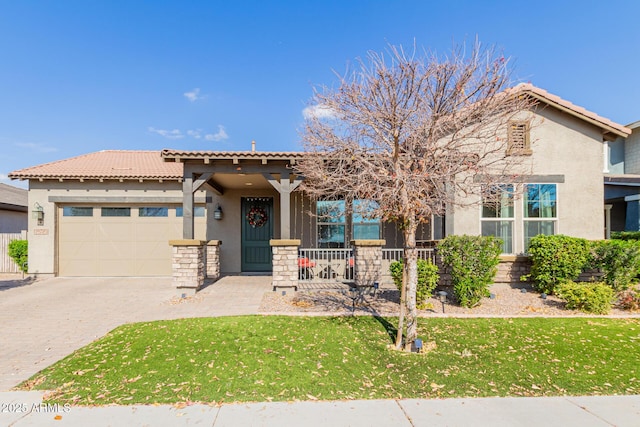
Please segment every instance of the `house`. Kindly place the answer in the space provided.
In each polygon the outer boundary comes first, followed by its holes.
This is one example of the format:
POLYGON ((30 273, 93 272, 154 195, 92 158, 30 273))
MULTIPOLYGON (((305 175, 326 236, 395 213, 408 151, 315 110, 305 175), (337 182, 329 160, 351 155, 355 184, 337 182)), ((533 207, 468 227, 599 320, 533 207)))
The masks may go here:
POLYGON ((626 137, 620 136, 614 140, 607 142, 605 154, 605 173, 604 180, 607 232, 614 231, 640 231, 640 120, 626 126, 631 130, 631 134, 626 137))
POLYGON ((20 271, 19 267, 8 255, 8 245, 13 240, 23 238, 21 234, 26 233, 28 223, 28 194, 27 190, 0 183, 0 273, 16 273, 20 271))
POLYGON ((27 230, 28 204, 28 194, 27 190, 0 183, 0 233, 20 233, 24 230, 27 230))
MULTIPOLYGON (((177 247, 200 247, 187 257, 200 257, 203 250, 211 252, 207 259, 218 263, 218 273, 273 272, 274 280, 284 270, 296 281, 300 258, 313 263, 305 249, 329 250, 323 269, 313 274, 331 276, 335 268, 348 269, 345 255, 331 255, 351 249, 352 241, 367 242, 389 249, 402 247, 402 235, 395 226, 351 214, 344 201, 312 201, 296 189, 303 178, 295 173, 295 166, 304 154, 299 152, 226 151, 166 150, 161 151, 102 151, 16 171, 9 174, 12 179, 30 180, 29 204, 43 207, 43 218, 29 220, 30 273, 44 275, 82 276, 167 276, 184 264, 177 247), (314 215, 328 209, 337 213, 326 219, 314 215), (201 248, 206 241, 216 242, 210 248, 201 248)), ((526 156, 531 165, 530 173, 518 177, 517 182, 505 182, 498 190, 500 203, 452 210, 443 218, 434 218, 418 231, 417 240, 427 242, 451 234, 474 234, 497 235, 505 241, 503 250, 507 255, 525 252, 529 239, 537 234, 565 234, 592 239, 604 238, 604 178, 603 155, 607 141, 628 137, 631 130, 531 85, 519 85, 521 90, 540 102, 525 121, 514 122, 508 133, 510 148, 514 155, 526 156)))

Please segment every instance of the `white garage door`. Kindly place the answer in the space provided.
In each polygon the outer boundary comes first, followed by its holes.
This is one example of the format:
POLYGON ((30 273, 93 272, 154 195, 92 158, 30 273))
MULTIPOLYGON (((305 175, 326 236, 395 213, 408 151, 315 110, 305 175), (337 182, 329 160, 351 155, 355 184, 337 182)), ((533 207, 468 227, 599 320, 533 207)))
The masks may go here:
MULTIPOLYGON (((180 208, 164 206, 65 206, 59 208, 58 261, 58 275, 64 276, 171 276, 171 248, 169 240, 182 238, 182 220, 180 208)), ((196 228, 199 239, 204 237, 204 208, 199 206, 196 210, 196 228)))

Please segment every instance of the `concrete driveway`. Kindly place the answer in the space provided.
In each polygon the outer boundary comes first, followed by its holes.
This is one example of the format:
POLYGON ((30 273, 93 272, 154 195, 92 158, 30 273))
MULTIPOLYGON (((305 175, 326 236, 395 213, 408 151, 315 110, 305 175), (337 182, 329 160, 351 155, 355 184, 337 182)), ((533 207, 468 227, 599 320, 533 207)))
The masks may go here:
POLYGON ((200 291, 195 297, 179 299, 170 278, 56 278, 31 282, 25 282, 0 280, 0 391, 7 390, 79 348, 95 340, 121 324, 153 320, 247 314, 257 314, 263 294, 270 289, 271 278, 267 276, 232 276, 224 278, 200 291))

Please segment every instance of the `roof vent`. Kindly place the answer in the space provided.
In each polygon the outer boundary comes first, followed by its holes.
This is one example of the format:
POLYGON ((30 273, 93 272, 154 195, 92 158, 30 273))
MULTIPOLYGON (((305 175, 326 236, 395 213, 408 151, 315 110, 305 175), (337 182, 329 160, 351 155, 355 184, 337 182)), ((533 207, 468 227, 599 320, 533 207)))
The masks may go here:
POLYGON ((256 152, 256 144, 255 140, 252 140, 251 145, 251 152, 256 152))

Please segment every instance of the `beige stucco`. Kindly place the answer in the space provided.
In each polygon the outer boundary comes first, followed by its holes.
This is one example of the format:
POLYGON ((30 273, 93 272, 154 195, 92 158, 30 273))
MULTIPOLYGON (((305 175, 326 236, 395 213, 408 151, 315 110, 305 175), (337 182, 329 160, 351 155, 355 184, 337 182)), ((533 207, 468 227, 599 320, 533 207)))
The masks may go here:
MULTIPOLYGON (((603 141, 601 129, 566 113, 548 107, 535 112, 533 121, 534 125, 531 130, 532 152, 530 169, 526 174, 542 176, 562 176, 564 182, 557 182, 557 216, 556 233, 591 239, 602 239, 604 235, 604 217, 603 160, 603 141)), ((477 235, 481 233, 481 210, 478 205, 448 213, 447 221, 447 233, 477 235)), ((514 253, 524 252, 523 233, 523 203, 521 197, 515 203, 514 240, 514 253)), ((538 183, 536 179, 527 180, 524 176, 523 182, 538 183)))

